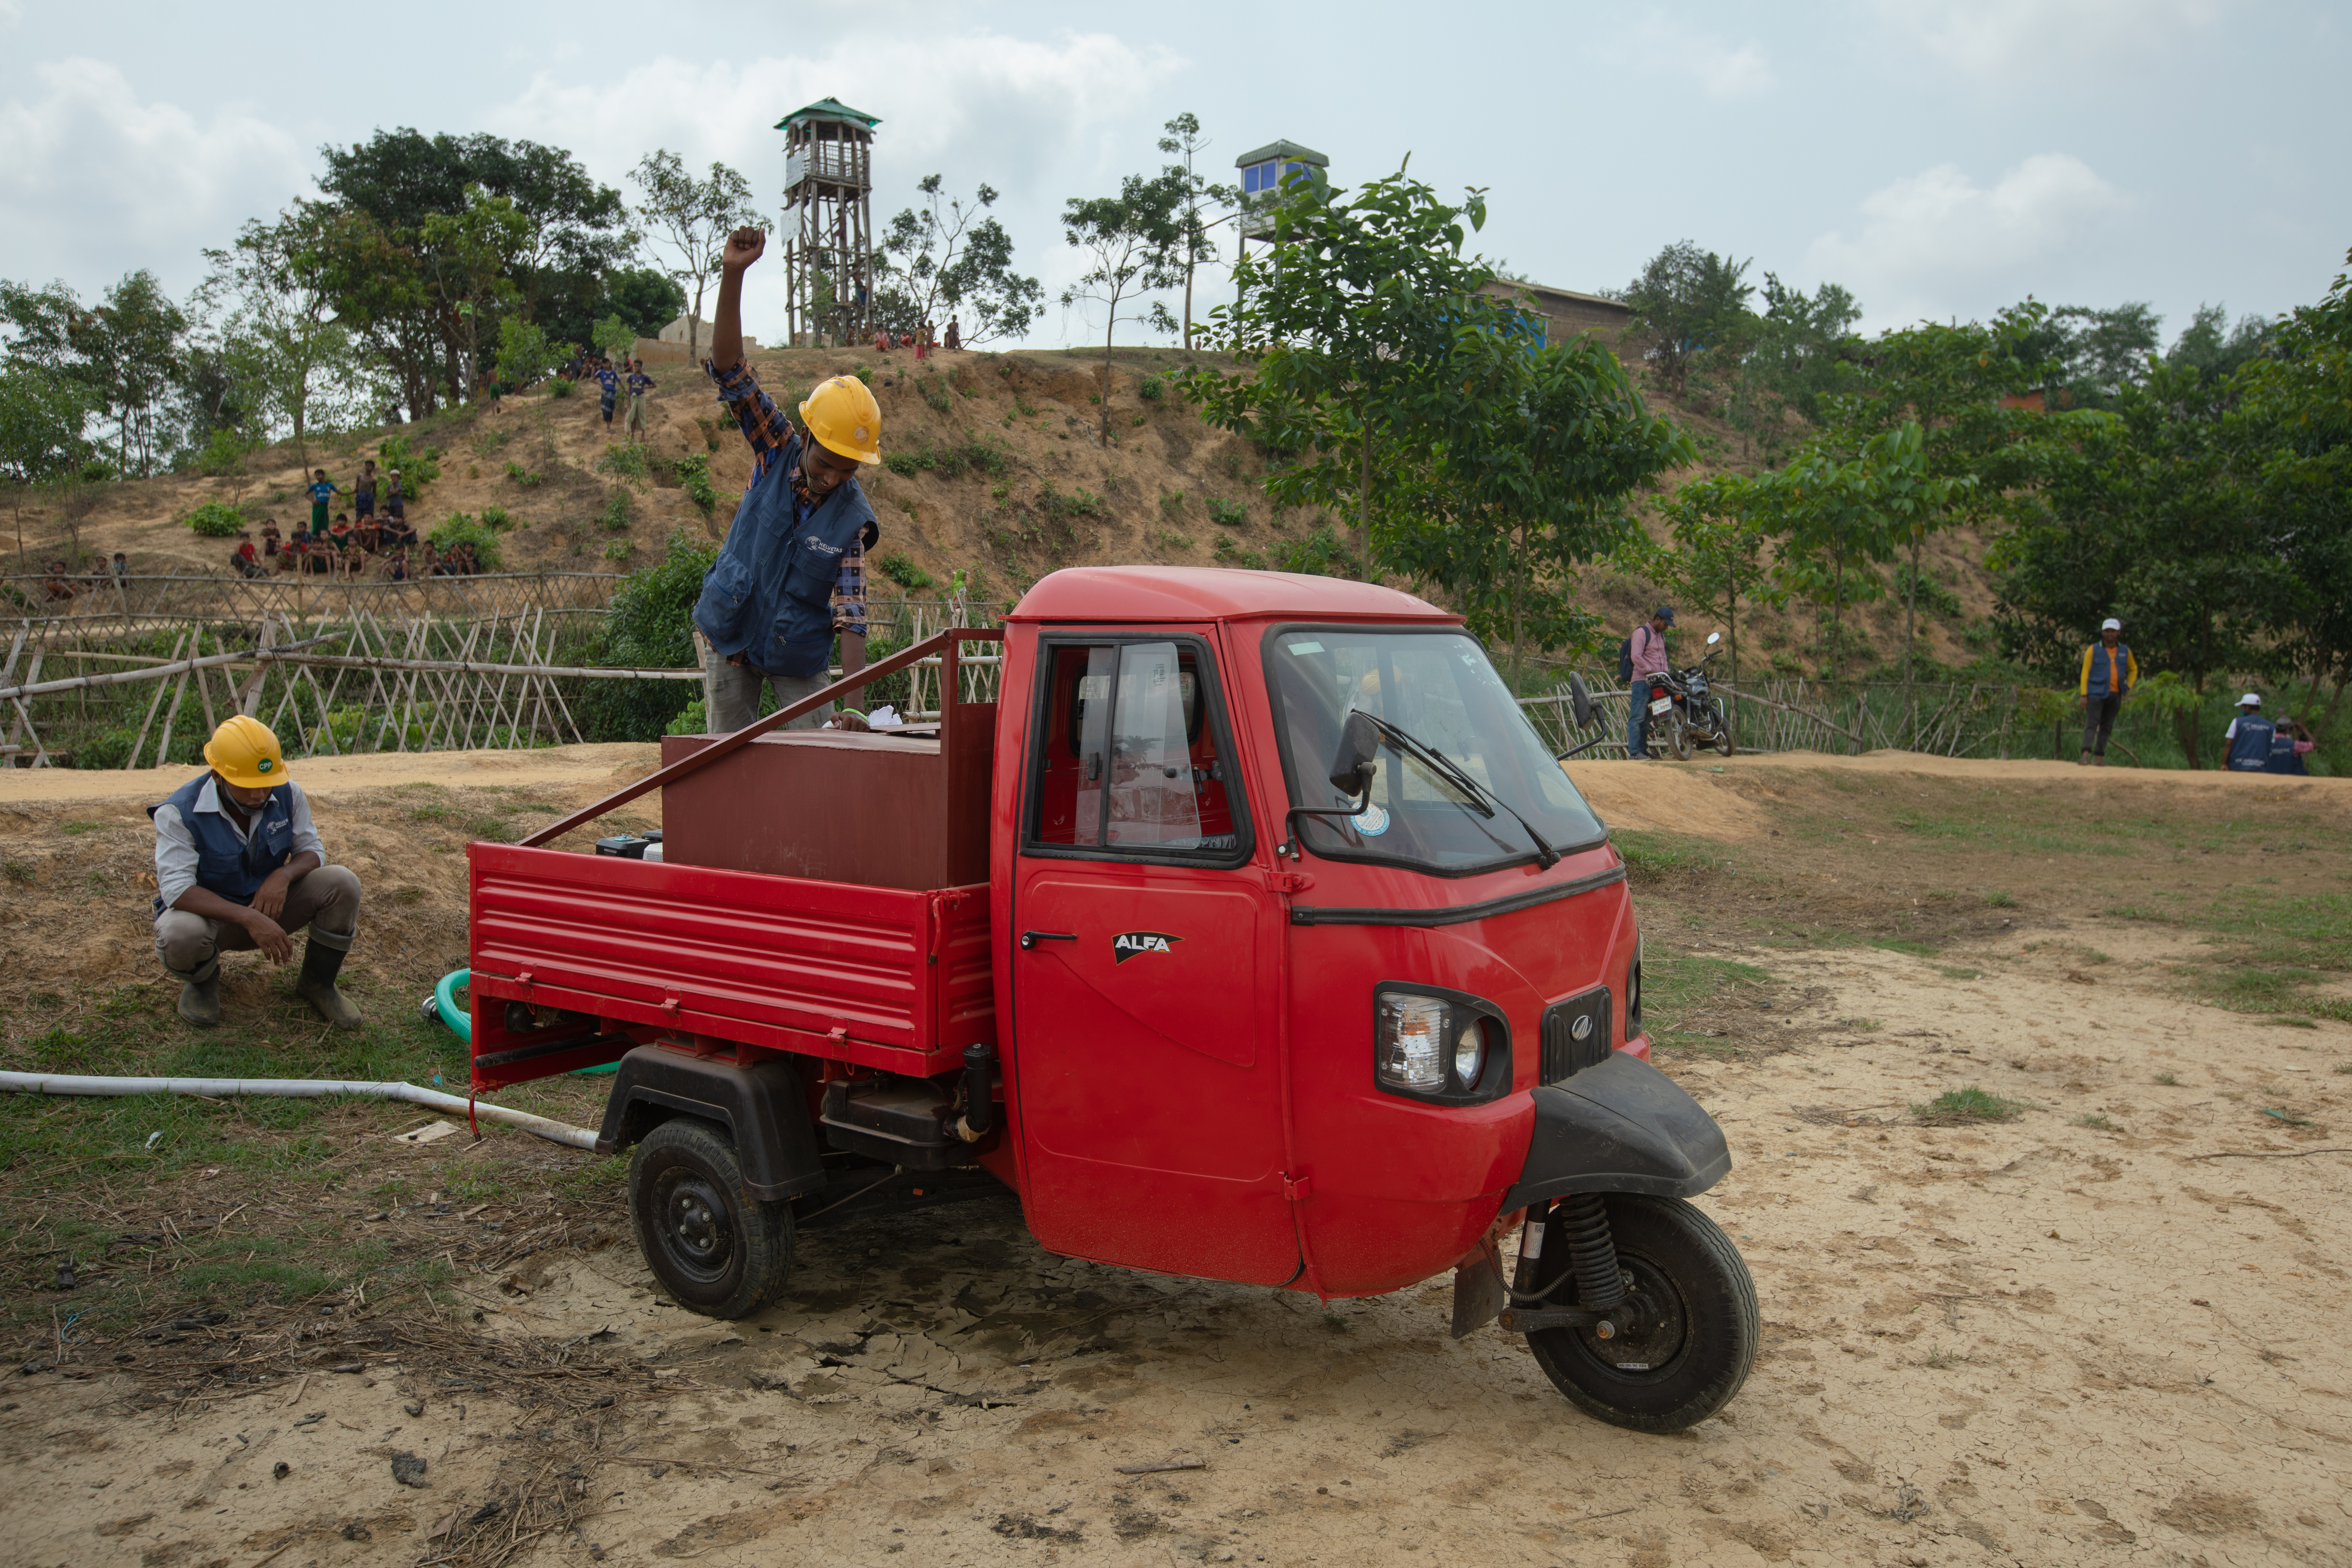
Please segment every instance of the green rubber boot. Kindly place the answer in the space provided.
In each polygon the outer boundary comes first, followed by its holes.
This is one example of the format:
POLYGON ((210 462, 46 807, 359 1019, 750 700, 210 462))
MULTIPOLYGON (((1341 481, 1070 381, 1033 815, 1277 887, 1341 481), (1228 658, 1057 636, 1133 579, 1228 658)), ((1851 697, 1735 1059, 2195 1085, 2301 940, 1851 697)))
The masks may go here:
POLYGON ((337 989, 336 979, 355 933, 336 936, 313 928, 308 937, 296 991, 323 1017, 337 1028, 356 1029, 363 1023, 358 1007, 337 989))
POLYGON ((221 1015, 218 993, 218 961, 215 956, 193 973, 172 971, 183 979, 184 985, 176 1005, 179 1016, 189 1025, 198 1027, 213 1027, 219 1023, 221 1015))

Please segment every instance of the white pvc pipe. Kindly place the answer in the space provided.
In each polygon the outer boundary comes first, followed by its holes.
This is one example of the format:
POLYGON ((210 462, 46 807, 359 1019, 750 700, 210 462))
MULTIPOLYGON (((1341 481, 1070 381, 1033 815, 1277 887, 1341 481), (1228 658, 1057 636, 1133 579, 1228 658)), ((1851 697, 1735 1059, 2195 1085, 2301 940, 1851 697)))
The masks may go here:
MULTIPOLYGON (((404 1101, 441 1110, 466 1113, 470 1108, 467 1099, 399 1081, 373 1082, 332 1080, 135 1078, 0 1072, 0 1090, 71 1097, 121 1097, 147 1094, 177 1094, 213 1097, 321 1098, 345 1096, 404 1101)), ((476 1101, 470 1107, 473 1116, 516 1128, 568 1146, 593 1152, 598 1136, 594 1131, 509 1108, 476 1101)))

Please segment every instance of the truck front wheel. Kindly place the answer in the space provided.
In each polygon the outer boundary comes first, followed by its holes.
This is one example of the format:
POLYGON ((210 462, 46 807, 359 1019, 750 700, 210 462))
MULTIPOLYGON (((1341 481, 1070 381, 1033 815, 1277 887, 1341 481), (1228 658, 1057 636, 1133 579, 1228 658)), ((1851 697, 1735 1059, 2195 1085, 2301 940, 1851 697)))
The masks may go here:
MULTIPOLYGON (((1752 1279, 1732 1241, 1706 1214, 1684 1200, 1612 1194, 1606 1201, 1610 1234, 1628 1293, 1621 1321, 1606 1340, 1591 1328, 1546 1328, 1527 1334, 1531 1352, 1545 1373, 1569 1400, 1591 1416, 1628 1429, 1654 1433, 1680 1431, 1717 1412, 1737 1394, 1751 1368, 1760 1336, 1760 1315, 1752 1279)), ((1558 1218, 1549 1226, 1538 1283, 1547 1285, 1567 1270, 1570 1258, 1558 1218)))
POLYGON ((747 1190, 737 1152, 725 1129, 698 1118, 677 1117, 659 1124, 636 1146, 630 1167, 629 1197, 631 1215, 642 1256, 664 1289, 689 1310, 719 1319, 738 1319, 768 1303, 780 1292, 789 1270, 795 1235, 787 1204, 757 1199, 747 1190))

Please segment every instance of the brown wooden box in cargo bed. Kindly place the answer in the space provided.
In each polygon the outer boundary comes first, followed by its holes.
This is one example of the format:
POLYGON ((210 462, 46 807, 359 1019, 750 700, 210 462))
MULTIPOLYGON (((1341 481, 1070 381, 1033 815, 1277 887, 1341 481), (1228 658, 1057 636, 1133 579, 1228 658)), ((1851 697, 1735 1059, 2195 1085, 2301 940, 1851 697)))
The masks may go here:
MULTIPOLYGON (((965 886, 988 880, 988 820, 994 735, 994 703, 957 704, 934 738, 822 731, 774 731, 663 790, 664 862, 916 890, 965 886)), ((661 742, 666 766, 713 742, 714 736, 669 736, 661 742)))

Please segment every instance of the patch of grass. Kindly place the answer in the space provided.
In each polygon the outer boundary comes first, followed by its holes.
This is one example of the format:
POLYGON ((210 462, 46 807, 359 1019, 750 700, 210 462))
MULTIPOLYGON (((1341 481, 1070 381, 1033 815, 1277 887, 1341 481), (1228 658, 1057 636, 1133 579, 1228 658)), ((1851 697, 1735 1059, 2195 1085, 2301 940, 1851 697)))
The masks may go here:
POLYGON ((18 885, 28 885, 35 879, 33 868, 22 861, 9 860, 0 863, 0 877, 11 883, 18 885))
POLYGON ((1637 882, 1658 879, 1674 874, 1719 871, 1731 866, 1714 841, 1694 837, 1613 828, 1609 838, 1625 862, 1630 879, 1637 882))
POLYGON ((2279 1016, 2257 1020, 2258 1026, 2280 1026, 2313 1030, 2317 1030, 2318 1025, 2310 1018, 2284 1016, 2279 1016))
MULTIPOLYGON (((1643 967, 1643 1009, 1644 1025, 1654 1038, 1661 1038, 1682 1019, 1701 1014, 1736 985, 1777 985, 1777 978, 1760 967, 1737 961, 1675 952, 1654 941, 1644 950, 1643 967)), ((1676 1048, 1709 1049, 1706 1044, 1688 1047, 1677 1040, 1676 1048)))
POLYGON ((2158 1085, 2178 1087, 2179 1081, 2176 1074, 2168 1071, 2153 1074, 2153 1081, 2158 1085))
POLYGON ((935 587, 935 579, 903 552, 893 552, 881 557, 876 563, 877 571, 909 593, 935 587))
POLYGON ((1975 1087, 1947 1090, 1926 1104, 1913 1104, 1909 1108, 1913 1115, 1923 1123, 1934 1125, 1957 1125, 1989 1121, 2003 1122, 2016 1119, 2025 1108, 2023 1104, 1975 1087))
POLYGON ((1841 1027, 1864 1033, 1874 1032, 1883 1027, 1884 1020, 1869 1017, 1840 1017, 1836 1021, 1841 1027))
POLYGON ((2352 999, 2329 997, 2311 1000, 2305 1004, 2307 1010, 2313 1016, 2327 1018, 2341 1022, 2352 1023, 2352 999))
POLYGON ((1212 521, 1223 526, 1237 528, 1245 526, 1248 521, 1247 510, 1243 504, 1214 497, 1207 499, 1206 509, 1212 521))
POLYGON ((2111 918, 2158 923, 2169 923, 2173 918, 2166 912, 2144 906, 2127 904, 2108 907, 2101 911, 2103 915, 2111 918))
POLYGON ((68 821, 61 825, 61 831, 69 836, 78 836, 100 831, 109 825, 104 823, 92 821, 68 821))
POLYGON ((2084 948, 2081 952, 2084 962, 2094 964, 2102 964, 2113 962, 2111 956, 2095 949, 2084 948))
POLYGON ((1981 894, 1980 900, 1982 905, 1989 908, 2018 908, 2018 900, 2006 890, 1993 889, 1981 894))
POLYGON ((625 479, 642 482, 651 478, 646 450, 643 446, 632 442, 608 447, 593 466, 596 470, 625 479))
POLYGON ((1939 973, 1946 978, 1959 981, 1974 980, 1981 977, 1984 972, 1979 969, 1969 967, 1939 967, 1939 973))
POLYGON ((452 808, 445 803, 432 802, 408 808, 407 815, 411 820, 423 823, 440 822, 447 819, 453 815, 452 808))
POLYGON ((2102 1131, 2114 1131, 2115 1127, 2108 1118, 2102 1114, 2088 1113, 2076 1117, 2074 1121, 2074 1125, 2102 1131))
POLYGON ((1940 1347, 1933 1347, 1923 1355, 1917 1364, 1927 1369, 1942 1370, 1956 1366, 1979 1364, 1977 1358, 1968 1352, 1949 1351, 1940 1347))
POLYGON ((1906 939, 1883 939, 1870 942, 1868 945, 1874 948, 1922 958, 1933 957, 1936 950, 1927 943, 1906 939))

